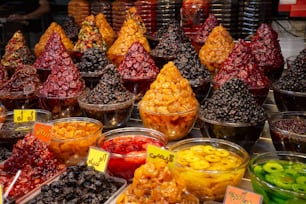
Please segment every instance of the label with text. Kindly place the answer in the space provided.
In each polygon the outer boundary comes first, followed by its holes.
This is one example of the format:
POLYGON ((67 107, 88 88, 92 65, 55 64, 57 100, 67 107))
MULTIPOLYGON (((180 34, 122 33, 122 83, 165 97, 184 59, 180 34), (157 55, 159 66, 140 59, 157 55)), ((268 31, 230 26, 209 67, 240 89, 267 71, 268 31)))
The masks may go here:
POLYGON ((223 203, 226 204, 261 204, 263 201, 263 197, 260 195, 253 192, 252 192, 232 186, 227 186, 225 197, 223 203))
POLYGON ((165 161, 169 165, 174 165, 175 154, 172 152, 168 150, 163 149, 159 147, 152 145, 149 144, 147 147, 147 155, 146 160, 149 161, 156 161, 161 160, 165 161))
POLYGON ((104 173, 106 170, 109 159, 109 153, 102 150, 94 147, 90 147, 87 159, 87 165, 90 166, 91 166, 96 170, 104 173))
POLYGON ((40 140, 46 143, 49 143, 51 139, 51 134, 52 128, 53 126, 49 124, 43 123, 36 123, 38 122, 34 123, 33 130, 33 135, 40 140))
POLYGON ((19 122, 29 122, 36 121, 36 110, 30 109, 15 109, 14 112, 14 122, 18 123, 19 122))

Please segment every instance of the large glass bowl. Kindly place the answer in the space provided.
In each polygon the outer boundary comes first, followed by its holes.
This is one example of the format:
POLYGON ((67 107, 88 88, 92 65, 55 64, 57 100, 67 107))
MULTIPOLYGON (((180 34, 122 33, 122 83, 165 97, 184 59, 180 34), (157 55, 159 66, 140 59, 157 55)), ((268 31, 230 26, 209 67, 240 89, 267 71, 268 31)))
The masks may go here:
POLYGON ((274 98, 276 104, 279 111, 306 111, 306 93, 304 92, 298 92, 283 90, 277 87, 277 83, 274 83, 272 86, 274 98))
POLYGON ((270 135, 274 146, 276 150, 281 151, 292 151, 297 152, 306 153, 306 112, 300 111, 287 111, 285 112, 277 112, 270 115, 268 119, 270 135))
POLYGON ((135 96, 131 93, 130 95, 131 95, 130 99, 124 102, 111 104, 91 104, 87 102, 87 98, 89 94, 88 90, 81 95, 77 99, 80 107, 83 112, 85 116, 99 120, 103 125, 105 130, 108 129, 108 130, 125 126, 128 121, 130 118, 132 111, 134 107, 135 96))
POLYGON ((226 189, 228 185, 238 186, 244 176, 249 160, 249 155, 242 147, 229 141, 211 138, 193 138, 189 139, 185 139, 173 144, 168 148, 176 154, 176 160, 173 168, 173 172, 178 179, 182 179, 186 184, 189 192, 197 196, 200 200, 202 202, 209 200, 222 201, 225 195, 226 189))
POLYGON ((103 127, 102 123, 99 121, 91 118, 83 117, 70 117, 68 118, 63 118, 54 120, 49 122, 53 125, 50 135, 51 139, 49 146, 49 148, 59 160, 59 161, 68 166, 76 165, 80 163, 80 162, 84 162, 87 156, 88 152, 90 146, 94 146, 97 139, 102 133, 103 127))
POLYGON ((173 141, 181 139, 188 135, 188 134, 194 126, 195 123, 198 116, 199 106, 197 106, 190 110, 184 112, 162 113, 148 111, 140 101, 138 105, 140 117, 142 121, 144 127, 154 129, 159 131, 163 133, 167 136, 169 141, 173 141))
POLYGON ((148 144, 154 145, 160 147, 166 146, 168 141, 166 136, 162 133, 158 131, 151 129, 139 127, 127 127, 125 128, 120 128, 103 133, 102 136, 97 139, 96 145, 106 151, 110 153, 110 158, 108 164, 107 170, 109 174, 114 176, 124 178, 130 181, 134 176, 134 171, 140 166, 145 163, 146 159, 146 148, 148 144))
POLYGON ((305 184, 306 172, 306 156, 305 154, 287 151, 277 151, 275 152, 268 152, 259 154, 254 156, 250 161, 248 167, 248 172, 250 176, 253 188, 255 192, 263 196, 264 203, 269 204, 302 204, 306 203, 306 188, 305 184))
POLYGON ((37 97, 35 92, 26 93, 26 92, 21 91, 15 92, 11 92, 1 91, 0 94, 0 100, 7 110, 12 111, 15 109, 28 109, 37 108, 38 106, 38 97, 37 97))
POLYGON ((200 114, 197 121, 201 132, 204 137, 208 137, 222 139, 230 141, 235 143, 250 151, 257 141, 261 135, 263 131, 265 123, 265 120, 259 122, 254 124, 250 123, 232 123, 211 120, 200 114))

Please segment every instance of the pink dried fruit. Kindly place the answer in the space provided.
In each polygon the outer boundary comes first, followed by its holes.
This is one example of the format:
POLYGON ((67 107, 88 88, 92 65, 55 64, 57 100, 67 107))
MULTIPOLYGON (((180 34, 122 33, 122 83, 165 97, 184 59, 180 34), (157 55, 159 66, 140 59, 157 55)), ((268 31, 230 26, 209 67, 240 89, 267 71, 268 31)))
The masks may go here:
POLYGON ((210 13, 206 20, 205 21, 196 33, 194 38, 193 41, 197 43, 204 44, 208 36, 213 29, 215 27, 219 25, 219 23, 217 19, 214 14, 210 13))

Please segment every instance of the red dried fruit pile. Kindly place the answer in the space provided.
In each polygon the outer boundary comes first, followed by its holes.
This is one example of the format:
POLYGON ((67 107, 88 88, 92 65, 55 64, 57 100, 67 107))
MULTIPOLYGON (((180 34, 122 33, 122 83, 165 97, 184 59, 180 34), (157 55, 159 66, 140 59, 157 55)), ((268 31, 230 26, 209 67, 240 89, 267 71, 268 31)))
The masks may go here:
POLYGON ((152 79, 154 80, 159 72, 159 68, 155 65, 155 63, 148 53, 147 52, 142 44, 138 42, 134 42, 130 48, 129 49, 123 60, 120 64, 118 68, 119 72, 124 80, 127 79, 152 79))
POLYGON ((22 66, 18 67, 10 79, 3 84, 0 88, 0 92, 19 92, 32 93, 36 91, 39 87, 41 83, 39 77, 36 72, 36 70, 33 66, 29 65, 20 65, 22 66))
POLYGON ((83 91, 84 87, 84 82, 78 69, 65 49, 64 46, 60 40, 60 38, 57 34, 53 34, 54 40, 58 41, 59 46, 54 53, 55 58, 54 63, 51 67, 51 72, 46 81, 44 82, 42 87, 39 92, 42 96, 55 97, 71 97, 75 96, 79 94, 83 91))
POLYGON ((264 74, 262 69, 258 65, 253 55, 251 50, 250 43, 246 42, 243 40, 239 40, 235 45, 235 46, 228 58, 224 61, 220 69, 214 77, 214 81, 215 85, 220 86, 226 82, 233 78, 237 78, 242 80, 252 88, 261 87, 265 87, 269 86, 269 80, 264 74))
POLYGON ((264 23, 260 25, 260 26, 257 30, 255 35, 252 37, 250 46, 251 46, 252 53, 254 54, 256 60, 260 67, 262 67, 268 76, 271 71, 275 71, 278 70, 279 72, 276 76, 272 77, 274 76, 269 77, 271 80, 271 77, 274 78, 278 79, 281 75, 281 73, 283 69, 284 64, 284 60, 283 56, 281 52, 281 48, 278 39, 278 33, 273 30, 272 26, 264 23))
POLYGON ((61 41, 61 38, 59 34, 55 32, 53 32, 50 36, 42 52, 36 60, 33 65, 36 69, 45 69, 49 70, 54 66, 56 66, 56 62, 61 59, 60 53, 61 54, 66 52, 66 48, 63 45, 61 41))
POLYGON ((204 44, 208 36, 213 29, 215 27, 219 25, 219 23, 217 19, 214 14, 210 13, 206 20, 205 21, 196 33, 193 39, 192 40, 197 43, 202 44, 204 44))
POLYGON ((0 168, 1 173, 0 176, 0 182, 4 187, 4 192, 8 188, 18 170, 21 170, 21 173, 17 181, 12 189, 9 194, 9 198, 16 198, 22 196, 40 185, 64 169, 64 166, 59 164, 57 160, 53 155, 48 149, 47 145, 39 140, 30 133, 23 139, 18 141, 15 145, 13 149, 12 154, 4 163, 0 168))

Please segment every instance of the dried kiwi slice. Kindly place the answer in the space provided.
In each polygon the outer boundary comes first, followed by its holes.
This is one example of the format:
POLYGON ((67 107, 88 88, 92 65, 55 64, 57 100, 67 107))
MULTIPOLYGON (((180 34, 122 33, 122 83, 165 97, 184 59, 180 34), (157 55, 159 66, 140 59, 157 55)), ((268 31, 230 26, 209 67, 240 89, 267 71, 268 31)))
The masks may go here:
POLYGON ((305 183, 303 184, 296 183, 292 185, 292 188, 295 192, 306 193, 306 187, 305 183))
POLYGON ((274 161, 270 161, 268 162, 263 165, 263 169, 267 172, 269 173, 273 173, 282 172, 284 170, 283 166, 279 163, 274 161))

